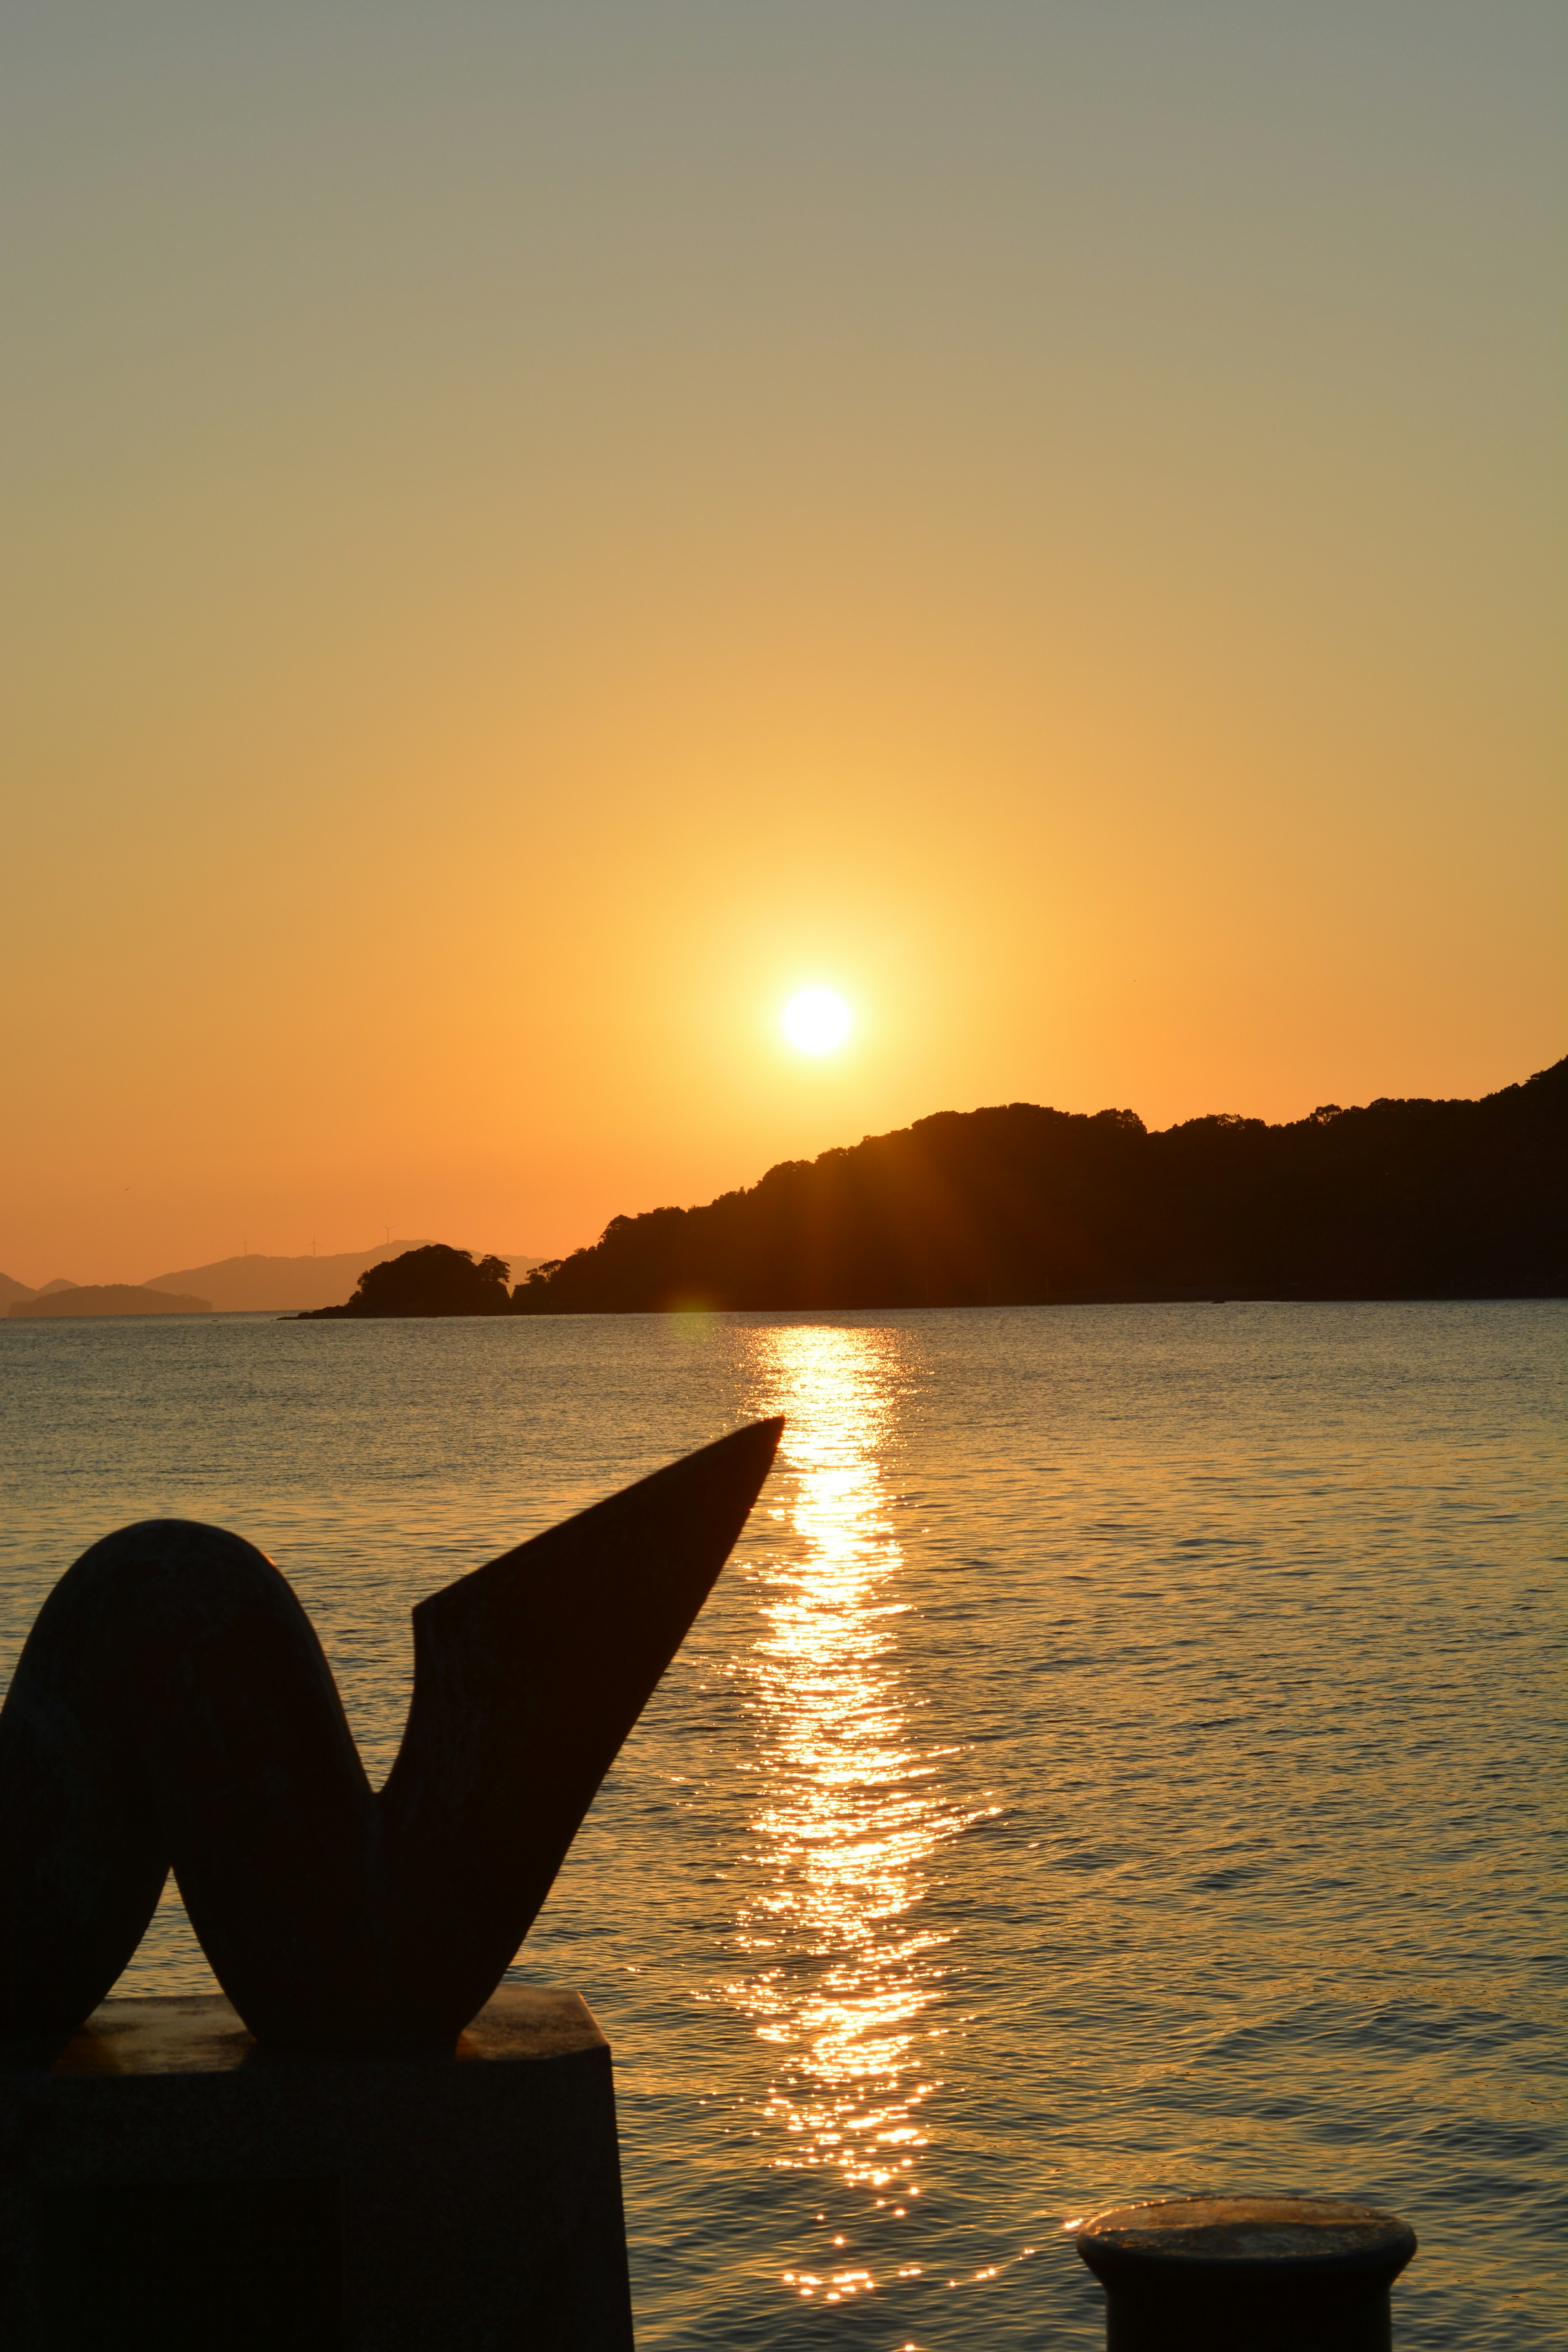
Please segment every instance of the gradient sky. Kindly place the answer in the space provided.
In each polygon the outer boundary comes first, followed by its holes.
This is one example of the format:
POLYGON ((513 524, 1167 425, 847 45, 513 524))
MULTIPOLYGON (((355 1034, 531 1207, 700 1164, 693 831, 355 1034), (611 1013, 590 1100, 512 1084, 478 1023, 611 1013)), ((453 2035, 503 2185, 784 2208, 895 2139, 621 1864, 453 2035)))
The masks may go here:
POLYGON ((986 0, 634 0, 636 5, 22 0, 6 12, 0 176, 6 226, 5 1124, 0 1267, 21 1278, 130 1279, 235 1251, 366 1247, 384 1229, 547 1252, 592 1238, 614 1212, 693 1200, 936 1109, 1016 1099, 1136 1108, 1152 1126, 1217 1108, 1279 1118, 1384 1094, 1478 1094, 1562 1054, 1562 97, 1568 13, 1542 4, 986 0), (779 1037, 779 1006, 804 984, 839 988, 859 1023, 841 1054, 812 1063, 779 1037))

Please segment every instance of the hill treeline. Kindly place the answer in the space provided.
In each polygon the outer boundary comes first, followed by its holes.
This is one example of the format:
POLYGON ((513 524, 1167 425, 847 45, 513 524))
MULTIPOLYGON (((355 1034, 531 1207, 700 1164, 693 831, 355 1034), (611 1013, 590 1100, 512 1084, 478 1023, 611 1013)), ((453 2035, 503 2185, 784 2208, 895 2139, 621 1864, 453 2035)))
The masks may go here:
POLYGON ((1383 1298, 1567 1295, 1568 1061, 1478 1101, 1384 1098, 1360 1108, 1326 1106, 1281 1126, 1224 1114, 1150 1133, 1131 1109, 1079 1115, 1024 1104, 927 1117, 910 1128, 770 1170, 757 1184, 692 1209, 668 1207, 613 1219, 597 1244, 535 1269, 512 1295, 513 1312, 544 1313, 710 1308, 810 1309, 1234 1297, 1383 1298))

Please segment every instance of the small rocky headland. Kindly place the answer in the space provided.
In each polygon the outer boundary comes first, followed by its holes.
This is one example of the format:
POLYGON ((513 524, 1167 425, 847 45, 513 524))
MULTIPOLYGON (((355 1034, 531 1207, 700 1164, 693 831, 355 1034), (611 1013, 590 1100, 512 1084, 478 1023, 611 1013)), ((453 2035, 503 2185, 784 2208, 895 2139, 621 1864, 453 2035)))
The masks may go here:
POLYGON ((375 1318, 499 1315, 511 1312, 509 1262, 490 1255, 476 1259, 469 1251, 433 1243, 370 1266, 360 1276, 355 1290, 346 1302, 309 1311, 290 1319, 353 1319, 375 1318))

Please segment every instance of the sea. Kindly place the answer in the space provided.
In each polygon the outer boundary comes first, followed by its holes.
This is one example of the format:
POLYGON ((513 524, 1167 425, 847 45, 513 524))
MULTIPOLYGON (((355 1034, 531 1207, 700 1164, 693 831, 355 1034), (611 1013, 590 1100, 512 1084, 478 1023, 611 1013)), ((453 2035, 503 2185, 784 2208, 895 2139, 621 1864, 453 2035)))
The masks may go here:
MULTIPOLYGON (((317 1623, 374 1779, 391 1768, 410 1696, 412 1603, 530 1535, 747 1419, 786 1416, 779 1461, 719 1587, 606 1781, 512 1973, 581 1990, 614 2046, 637 2339, 646 2352, 939 2352, 1102 2345, 1103 2301, 1071 2247, 1074 2221, 1116 2201, 1185 2191, 1289 2189, 1372 2199, 1414 2224, 1421 2252, 1394 2294, 1399 2347, 1521 2349, 1563 2339, 1563 1393, 1568 1302, 1146 1305, 871 1313, 304 1323, 252 1316, 0 1322, 0 1667, 6 1674, 51 1584, 91 1540, 138 1517, 180 1514, 238 1530, 278 1561, 317 1623)), ((121 1990, 210 1990, 212 1980, 172 1885, 121 1990)))

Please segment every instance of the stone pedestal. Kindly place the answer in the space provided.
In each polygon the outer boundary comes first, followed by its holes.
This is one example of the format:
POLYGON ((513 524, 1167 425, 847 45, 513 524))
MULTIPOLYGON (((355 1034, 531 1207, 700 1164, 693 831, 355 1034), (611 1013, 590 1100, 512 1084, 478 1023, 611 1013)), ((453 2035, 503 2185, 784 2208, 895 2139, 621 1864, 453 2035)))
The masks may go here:
POLYGON ((0 2344, 15 2352, 631 2352, 632 2332, 609 2046, 579 1996, 510 1984, 500 1989, 449 2056, 333 2058, 260 2051, 222 1996, 107 2000, 49 2071, 0 2075, 0 2344))
POLYGON ((1106 2210, 1091 2218, 1076 2235, 1077 2251, 1107 2289, 1107 2352, 1387 2352, 1391 2343, 1390 2286, 1417 2249, 1414 2231, 1394 2214, 1346 2200, 1298 2197, 1208 2197, 1169 2198, 1106 2210))

